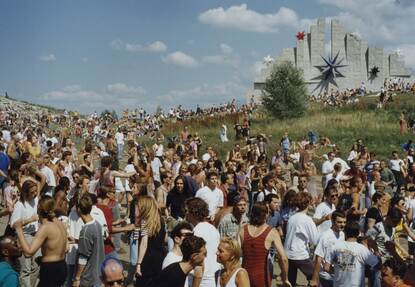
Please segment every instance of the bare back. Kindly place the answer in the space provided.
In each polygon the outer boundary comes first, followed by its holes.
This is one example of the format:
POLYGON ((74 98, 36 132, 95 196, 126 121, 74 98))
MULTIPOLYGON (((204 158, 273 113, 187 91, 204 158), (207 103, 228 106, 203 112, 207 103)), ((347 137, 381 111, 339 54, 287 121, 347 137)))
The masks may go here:
POLYGON ((63 223, 56 219, 52 222, 46 222, 43 224, 45 229, 44 230, 46 238, 41 248, 42 252, 42 262, 55 262, 59 261, 64 260, 67 248, 67 232, 65 227, 63 223))

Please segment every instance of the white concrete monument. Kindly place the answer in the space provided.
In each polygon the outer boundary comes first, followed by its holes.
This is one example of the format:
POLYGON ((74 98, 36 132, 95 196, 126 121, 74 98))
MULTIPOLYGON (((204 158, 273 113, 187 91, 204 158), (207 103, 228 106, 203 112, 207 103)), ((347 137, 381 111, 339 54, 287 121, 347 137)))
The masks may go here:
POLYGON ((256 101, 260 101, 264 84, 271 72, 274 65, 286 61, 290 61, 298 68, 303 70, 305 80, 310 94, 320 94, 332 89, 342 91, 348 89, 359 88, 363 81, 368 91, 379 91, 383 85, 385 80, 391 78, 404 78, 409 80, 412 76, 410 69, 406 68, 400 50, 388 55, 382 47, 369 46, 367 42, 363 40, 358 32, 347 33, 337 20, 331 20, 331 40, 330 55, 325 55, 325 34, 326 20, 322 18, 315 24, 311 25, 309 33, 298 32, 296 36, 297 40, 296 47, 283 49, 282 53, 264 67, 254 81, 254 89, 246 93, 249 101, 253 96, 256 101))

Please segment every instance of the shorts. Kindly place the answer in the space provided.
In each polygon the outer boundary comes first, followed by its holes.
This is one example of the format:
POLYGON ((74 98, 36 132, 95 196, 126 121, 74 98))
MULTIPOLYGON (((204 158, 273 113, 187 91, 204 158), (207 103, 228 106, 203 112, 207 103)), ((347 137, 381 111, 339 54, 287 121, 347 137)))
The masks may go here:
POLYGON ((40 267, 39 282, 38 287, 55 287, 62 286, 65 282, 67 275, 67 266, 65 260, 55 262, 41 262, 40 267))

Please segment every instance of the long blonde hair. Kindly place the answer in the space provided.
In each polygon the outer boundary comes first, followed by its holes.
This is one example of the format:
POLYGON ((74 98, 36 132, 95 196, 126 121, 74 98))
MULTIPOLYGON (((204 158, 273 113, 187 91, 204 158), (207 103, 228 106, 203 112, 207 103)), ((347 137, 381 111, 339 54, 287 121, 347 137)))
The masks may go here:
POLYGON ((234 239, 230 237, 225 237, 220 240, 220 243, 227 244, 226 248, 229 252, 231 256, 231 263, 232 269, 241 267, 241 263, 240 259, 242 255, 242 251, 240 245, 237 240, 234 239))
POLYGON ((153 197, 147 196, 139 196, 137 204, 138 212, 139 219, 145 222, 144 226, 146 230, 149 237, 153 236, 160 231, 161 227, 160 213, 158 208, 157 203, 153 197))

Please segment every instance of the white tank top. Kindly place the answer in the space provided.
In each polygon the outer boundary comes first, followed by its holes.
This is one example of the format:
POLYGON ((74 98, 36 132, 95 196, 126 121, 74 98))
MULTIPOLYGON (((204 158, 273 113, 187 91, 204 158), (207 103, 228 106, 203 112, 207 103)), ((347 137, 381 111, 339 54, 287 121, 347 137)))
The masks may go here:
MULTIPOLYGON (((243 268, 238 268, 233 274, 230 278, 226 285, 222 287, 237 287, 236 282, 235 283, 237 273, 243 268)), ((220 276, 219 274, 217 285, 217 287, 221 287, 220 282, 220 276)), ((222 269, 220 273, 221 275, 222 271, 222 269)))

